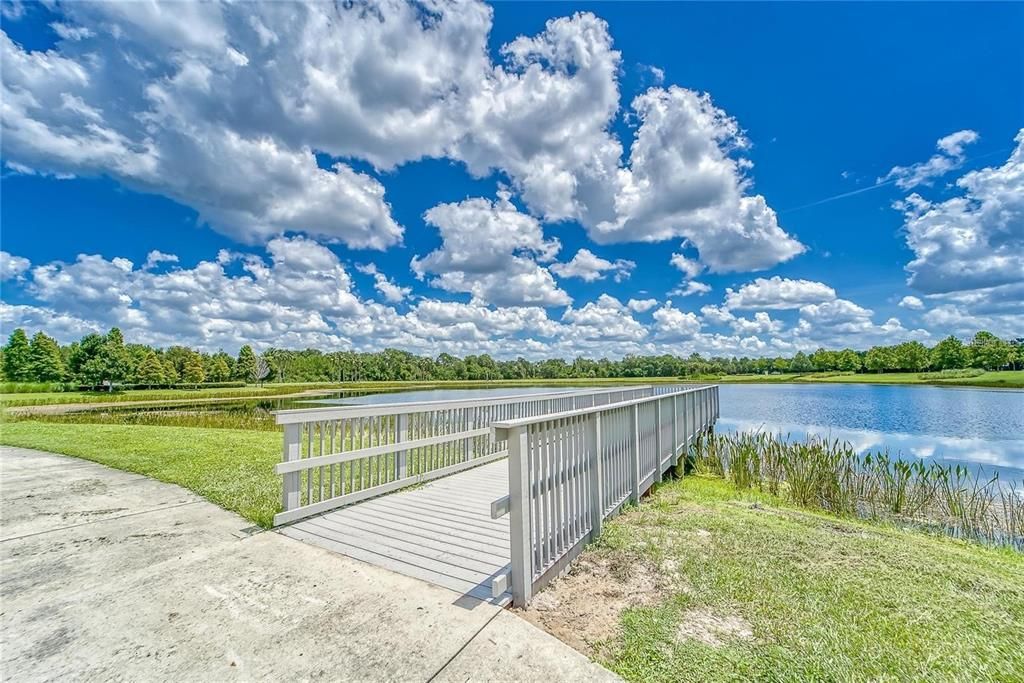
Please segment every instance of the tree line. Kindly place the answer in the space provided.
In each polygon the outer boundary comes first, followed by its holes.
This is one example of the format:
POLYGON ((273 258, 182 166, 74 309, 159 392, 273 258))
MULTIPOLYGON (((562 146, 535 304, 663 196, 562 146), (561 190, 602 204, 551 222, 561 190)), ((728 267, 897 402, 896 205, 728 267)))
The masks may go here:
POLYGON ((497 360, 486 354, 460 358, 444 353, 432 358, 394 349, 372 352, 269 349, 258 356, 249 345, 242 346, 236 357, 222 351, 207 353, 178 345, 163 349, 142 344, 126 343, 120 330, 114 327, 106 335, 90 334, 75 342, 63 346, 41 331, 30 338, 21 328, 14 330, 0 352, 0 371, 5 381, 63 383, 86 387, 130 385, 151 387, 265 381, 290 382, 541 379, 655 377, 687 377, 707 375, 822 372, 916 372, 974 368, 989 370, 1024 368, 1024 338, 1005 340, 982 330, 965 343, 952 335, 930 348, 916 341, 887 346, 876 346, 866 351, 820 349, 810 354, 799 352, 790 357, 762 358, 657 355, 653 356, 630 355, 618 360, 577 358, 571 361, 556 358, 534 361, 520 357, 513 360, 497 360))

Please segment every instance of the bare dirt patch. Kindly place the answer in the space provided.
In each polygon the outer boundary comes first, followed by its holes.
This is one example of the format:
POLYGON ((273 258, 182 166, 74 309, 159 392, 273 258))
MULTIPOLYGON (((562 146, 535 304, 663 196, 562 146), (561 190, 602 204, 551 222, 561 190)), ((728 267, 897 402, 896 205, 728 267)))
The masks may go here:
POLYGON ((524 617, 584 654, 592 657, 601 643, 618 635, 621 615, 624 610, 634 607, 652 605, 673 588, 663 574, 637 559, 618 554, 596 556, 588 554, 577 561, 566 575, 553 582, 535 597, 529 608, 521 613, 524 617))
POLYGON ((683 615, 676 633, 677 641, 695 640, 712 647, 719 647, 736 640, 749 640, 753 638, 752 625, 739 615, 717 613, 705 608, 697 608, 686 611, 683 615))

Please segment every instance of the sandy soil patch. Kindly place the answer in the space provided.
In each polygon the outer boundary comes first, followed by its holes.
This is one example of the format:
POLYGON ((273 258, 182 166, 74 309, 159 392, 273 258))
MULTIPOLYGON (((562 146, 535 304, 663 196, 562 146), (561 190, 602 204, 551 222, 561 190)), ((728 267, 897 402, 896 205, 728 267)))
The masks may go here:
POLYGON ((579 559, 566 575, 556 580, 535 597, 529 608, 522 612, 522 616, 586 655, 593 655, 600 644, 618 635, 621 613, 628 608, 654 604, 672 588, 661 573, 649 566, 633 559, 613 555, 599 557, 587 556, 579 559))
POLYGON ((719 647, 735 640, 749 640, 753 638, 752 625, 739 615, 717 613, 705 608, 690 609, 682 615, 682 619, 676 633, 677 641, 695 640, 712 647, 719 647))

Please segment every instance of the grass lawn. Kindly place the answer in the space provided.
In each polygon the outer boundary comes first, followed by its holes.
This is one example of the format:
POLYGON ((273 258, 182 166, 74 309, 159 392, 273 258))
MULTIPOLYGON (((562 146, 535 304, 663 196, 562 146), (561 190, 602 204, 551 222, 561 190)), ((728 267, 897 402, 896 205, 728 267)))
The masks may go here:
POLYGON ((75 456, 182 486, 227 509, 236 512, 257 525, 269 527, 281 503, 281 478, 273 472, 274 465, 281 460, 281 433, 243 430, 127 425, 61 424, 20 421, 0 424, 0 443, 75 456))
POLYGON ((582 555, 573 571, 539 596, 541 606, 526 613, 531 620, 552 626, 555 635, 593 630, 609 600, 620 605, 614 629, 582 649, 630 681, 667 681, 1024 680, 1024 555, 902 529, 797 510, 758 493, 742 493, 722 480, 692 476, 664 485, 646 501, 607 524, 602 538, 582 555))

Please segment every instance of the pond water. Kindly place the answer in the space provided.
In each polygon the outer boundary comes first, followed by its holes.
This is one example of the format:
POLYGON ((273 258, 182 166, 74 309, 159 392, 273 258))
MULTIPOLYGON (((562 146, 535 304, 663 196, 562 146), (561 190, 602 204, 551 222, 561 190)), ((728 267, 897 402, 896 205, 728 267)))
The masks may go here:
POLYGON ((763 431, 799 439, 812 435, 849 442, 860 452, 885 450, 904 458, 919 458, 944 464, 979 466, 987 473, 998 472, 1001 480, 1024 482, 1024 391, 994 389, 856 384, 788 384, 742 385, 721 385, 719 431, 763 431))

